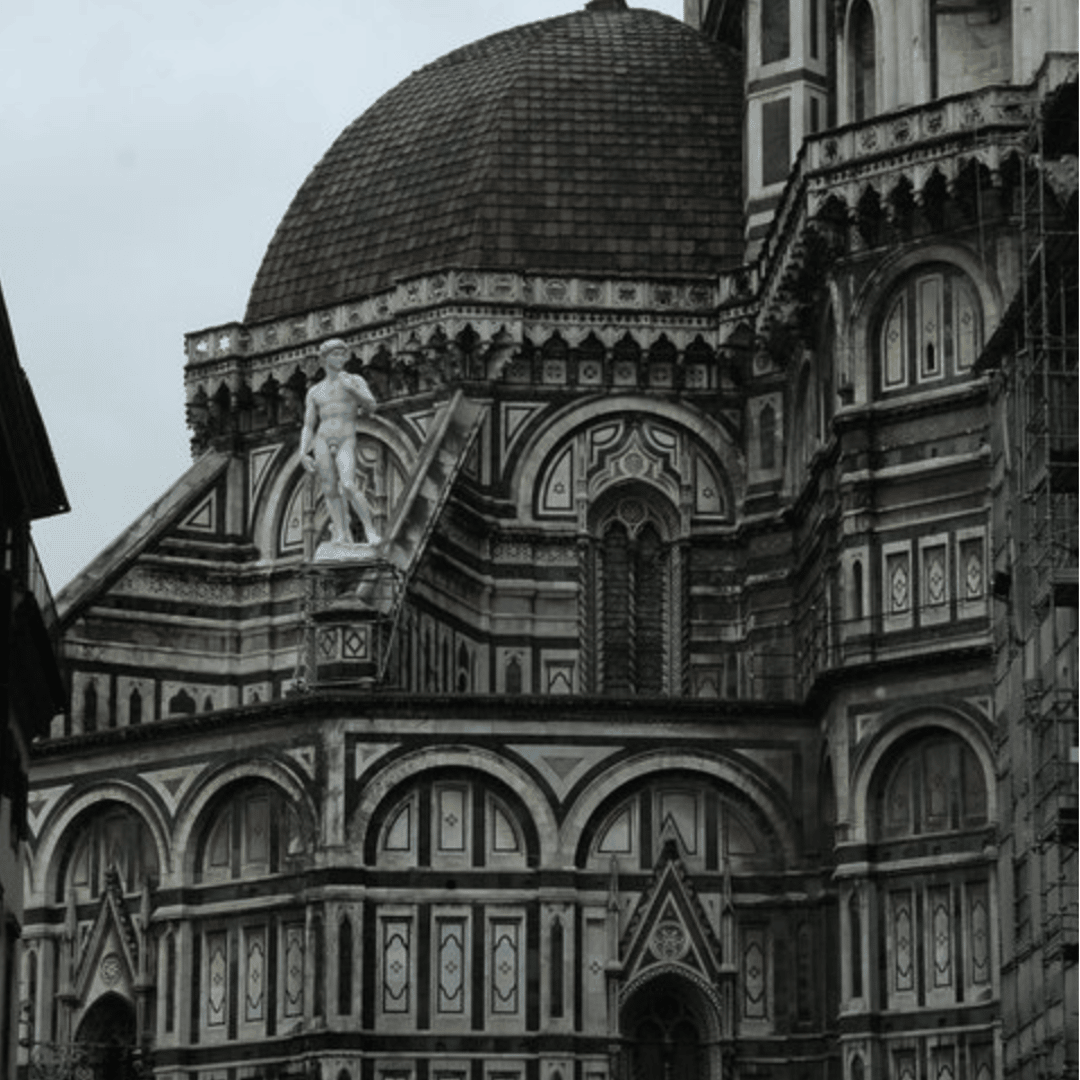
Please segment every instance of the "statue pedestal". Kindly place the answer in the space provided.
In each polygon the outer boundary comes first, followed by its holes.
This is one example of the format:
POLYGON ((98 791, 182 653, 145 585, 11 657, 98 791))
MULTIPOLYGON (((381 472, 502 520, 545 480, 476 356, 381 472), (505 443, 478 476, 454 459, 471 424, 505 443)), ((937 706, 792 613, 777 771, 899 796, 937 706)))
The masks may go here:
POLYGON ((383 655, 389 639, 389 623, 396 599, 397 577, 395 569, 372 546, 322 544, 304 571, 306 590, 306 615, 301 657, 304 681, 310 688, 344 687, 373 689, 379 680, 383 655))

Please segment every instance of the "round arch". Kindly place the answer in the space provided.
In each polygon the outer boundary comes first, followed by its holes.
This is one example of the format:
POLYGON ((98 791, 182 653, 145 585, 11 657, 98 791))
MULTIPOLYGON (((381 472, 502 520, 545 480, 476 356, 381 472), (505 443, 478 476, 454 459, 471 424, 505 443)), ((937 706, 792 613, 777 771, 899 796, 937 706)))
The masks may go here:
POLYGON ((935 263, 949 265, 964 274, 976 291, 980 303, 983 327, 997 326, 1001 308, 1001 289, 993 270, 985 265, 969 247, 956 243, 935 243, 884 259, 874 269, 862 286, 851 305, 850 351, 852 356, 867 358, 860 370, 853 372, 857 403, 866 404, 872 397, 873 364, 868 359, 875 354, 873 337, 875 322, 891 292, 908 273, 921 266, 935 263))
POLYGON ((37 879, 28 879, 27 902, 32 906, 49 904, 49 896, 54 895, 62 858, 63 847, 73 828, 83 816, 106 801, 120 803, 138 814, 148 828, 156 849, 162 884, 173 871, 168 827, 160 814, 150 793, 126 781, 112 781, 70 792, 53 811, 43 827, 34 863, 38 870, 37 879))
POLYGON ((994 758, 986 731, 979 722, 961 711, 944 707, 907 710, 884 722, 879 730, 858 754, 852 765, 849 815, 855 819, 849 822, 849 840, 866 843, 869 838, 870 799, 873 785, 880 766, 891 750, 911 736, 934 731, 945 731, 956 735, 973 751, 982 769, 987 795, 987 821, 997 820, 995 772, 994 758))
POLYGON ((268 758, 259 758, 225 766, 204 778, 200 784, 186 795, 178 812, 173 832, 175 850, 179 852, 177 870, 184 881, 192 881, 198 845, 195 841, 199 830, 205 823, 207 816, 222 795, 232 786, 261 779, 280 789, 293 803, 300 813, 303 826, 313 837, 317 835, 319 817, 317 809, 303 784, 284 763, 268 758))
POLYGON ((648 418, 666 421, 689 434, 696 444, 713 458, 731 486, 731 498, 737 502, 740 494, 738 483, 741 473, 739 455, 729 434, 719 423, 685 405, 659 400, 642 395, 627 394, 572 403, 549 419, 540 430, 525 438, 521 445, 515 448, 508 484, 521 521, 534 522, 533 493, 544 467, 559 444, 582 428, 593 425, 614 414, 633 413, 648 418))
POLYGON ((577 803, 567 808, 564 849, 573 856, 576 865, 583 865, 587 855, 586 848, 596 816, 624 789, 653 775, 666 772, 695 773, 712 782, 719 781, 727 784, 760 813, 783 847, 783 857, 791 859, 798 850, 797 830, 791 812, 778 785, 749 763, 728 758, 681 751, 650 751, 621 761, 592 783, 577 803))
POLYGON ((430 751, 416 751, 407 753, 386 764, 366 781, 361 799, 347 827, 347 835, 364 850, 368 848, 370 831, 379 818, 379 812, 386 799, 404 783, 434 770, 451 769, 468 771, 481 776, 487 775, 516 795, 529 817, 535 834, 540 865, 556 864, 559 826, 551 807, 536 785, 533 777, 506 759, 479 747, 451 747, 430 751))
MULTIPOLYGON (((309 476, 300 463, 297 446, 277 454, 270 467, 275 472, 264 484, 251 511, 254 543, 264 556, 276 558, 283 519, 288 512, 298 488, 309 476)), ((402 430, 377 414, 365 419, 365 429, 360 433, 382 444, 397 461, 404 475, 410 476, 418 457, 418 449, 405 436, 402 430)), ((321 517, 327 517, 324 509, 321 517)))

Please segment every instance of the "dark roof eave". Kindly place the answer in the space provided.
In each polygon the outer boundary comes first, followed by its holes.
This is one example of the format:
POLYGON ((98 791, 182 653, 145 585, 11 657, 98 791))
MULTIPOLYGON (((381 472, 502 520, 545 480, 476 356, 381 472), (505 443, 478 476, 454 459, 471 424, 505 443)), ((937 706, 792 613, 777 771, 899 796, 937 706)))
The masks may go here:
POLYGON ((0 290, 0 444, 18 490, 18 494, 28 519, 35 520, 67 512, 70 507, 42 418, 26 374, 19 364, 14 338, 3 295, 0 290))

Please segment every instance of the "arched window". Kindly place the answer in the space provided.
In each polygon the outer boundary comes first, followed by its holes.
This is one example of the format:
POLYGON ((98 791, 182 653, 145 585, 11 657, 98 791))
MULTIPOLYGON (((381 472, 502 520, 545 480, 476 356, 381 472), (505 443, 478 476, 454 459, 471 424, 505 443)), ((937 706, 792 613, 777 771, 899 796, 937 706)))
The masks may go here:
POLYGON ((219 801, 210 816, 200 841, 196 879, 205 883, 260 876, 282 872, 290 861, 303 855, 306 848, 299 812, 279 789, 265 781, 230 789, 219 801))
POLYGON ((535 832, 530 818, 517 796, 494 779, 461 770, 423 778, 396 792, 380 807, 365 842, 365 859, 371 864, 394 869, 421 866, 441 867, 446 869, 491 868, 525 868, 537 857, 535 832))
POLYGON ((612 797, 586 829, 579 855, 592 869, 609 869, 613 857, 628 871, 632 866, 648 872, 654 868, 665 845, 674 844, 683 863, 690 868, 707 871, 728 867, 734 871, 775 869, 782 854, 776 836, 758 807, 724 787, 696 775, 673 773, 646 781, 630 791, 612 797))
POLYGON ((131 807, 111 800, 97 805, 80 819, 65 847, 57 882, 56 901, 63 904, 73 891, 77 902, 90 901, 100 896, 106 886, 108 873, 114 873, 122 890, 128 894, 141 892, 148 878, 156 882, 159 872, 157 849, 149 828, 140 814, 131 807))
POLYGON ((850 12, 848 56, 852 119, 856 121, 868 119, 876 114, 876 50, 874 16, 868 0, 855 0, 850 12))
POLYGON ((463 641, 459 646, 457 656, 456 689, 458 693, 466 693, 472 689, 472 660, 469 650, 463 641))
POLYGON ((886 393, 923 385, 935 385, 968 377, 982 345, 982 327, 981 310, 974 285, 963 273, 946 264, 929 264, 907 277, 894 292, 885 306, 878 336, 879 387, 886 393))
POLYGON ((516 655, 512 655, 506 660, 505 675, 505 693, 509 695, 516 695, 523 693, 522 667, 520 658, 516 655))
POLYGON ((931 731, 908 743, 892 756, 879 780, 876 795, 876 826, 878 840, 980 828, 986 824, 988 808, 986 782, 981 764, 971 747, 956 735, 942 731, 931 731))
POLYGON ((858 621, 864 617, 864 578, 863 565, 861 559, 855 559, 851 565, 851 618, 858 621))
POLYGON ((903 739, 882 759, 873 777, 868 810, 872 860, 899 870, 898 861, 907 859, 910 870, 867 880, 877 912, 873 935, 863 923, 866 945, 862 958, 869 981, 863 996, 878 995, 885 1009, 912 1008, 923 999, 927 1004, 952 1005, 988 993, 992 980, 994 941, 990 909, 991 879, 995 858, 988 845, 989 804, 988 785, 992 780, 972 746, 956 733, 929 725, 903 739))
POLYGON ((180 688, 175 695, 170 698, 168 704, 168 711, 170 715, 180 714, 191 715, 195 714, 197 710, 195 701, 192 697, 184 688, 180 688))
POLYGON ((604 693, 618 695, 640 694, 657 695, 669 690, 668 665, 670 656, 668 627, 672 572, 670 546, 664 538, 668 530, 649 494, 630 490, 600 505, 597 512, 599 538, 596 545, 597 600, 595 609, 598 689, 604 693))
POLYGON ((128 719, 129 726, 134 726, 142 723, 143 704, 142 700, 142 696, 138 688, 134 687, 129 696, 128 719))
POLYGON ((603 690, 608 693, 659 693, 662 689, 663 600, 662 581, 664 556, 659 535, 650 522, 633 535, 621 521, 614 521, 607 526, 602 541, 604 640, 603 690))

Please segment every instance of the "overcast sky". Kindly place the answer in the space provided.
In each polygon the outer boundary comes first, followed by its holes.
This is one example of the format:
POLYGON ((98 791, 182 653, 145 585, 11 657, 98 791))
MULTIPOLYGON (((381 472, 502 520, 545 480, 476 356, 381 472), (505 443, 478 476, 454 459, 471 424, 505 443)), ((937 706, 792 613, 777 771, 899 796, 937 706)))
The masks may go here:
MULTIPOLYGON (((179 477, 191 461, 183 410, 183 334, 242 317, 251 283, 273 232, 302 180, 344 127, 408 74, 454 48, 511 26, 578 10, 585 0, 51 0, 0 0, 0 279, 20 354, 44 418, 73 511, 35 524, 34 537, 55 593, 179 477)), ((651 0, 643 5, 681 18, 683 0, 651 0)))

